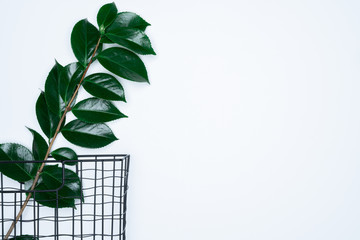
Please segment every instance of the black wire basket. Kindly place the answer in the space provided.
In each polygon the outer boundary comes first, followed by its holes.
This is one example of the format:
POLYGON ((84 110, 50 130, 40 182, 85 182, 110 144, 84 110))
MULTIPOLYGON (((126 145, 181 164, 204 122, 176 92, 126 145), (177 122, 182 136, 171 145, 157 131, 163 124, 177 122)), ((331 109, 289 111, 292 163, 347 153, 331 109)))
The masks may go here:
MULTIPOLYGON (((75 196, 79 199, 75 202, 75 208, 50 208, 42 205, 30 198, 28 204, 9 238, 15 238, 22 235, 32 236, 35 239, 44 240, 51 239, 60 240, 83 239, 108 239, 125 240, 126 212, 127 188, 128 190, 129 155, 80 155, 77 165, 72 166, 66 165, 62 162, 51 159, 47 160, 47 165, 56 164, 63 167, 63 174, 65 168, 70 169, 77 173, 81 180, 83 192, 83 196, 75 196)), ((0 215, 1 219, 0 234, 3 239, 25 200, 27 191, 25 189, 24 184, 20 184, 0 173, 0 215)), ((49 192, 53 192, 57 197, 61 187, 54 190, 43 190, 49 192)), ((31 191, 35 199, 37 191, 31 191)), ((63 183, 67 180, 63 178, 63 183)), ((1 164, 6 162, 0 161, 1 164)))

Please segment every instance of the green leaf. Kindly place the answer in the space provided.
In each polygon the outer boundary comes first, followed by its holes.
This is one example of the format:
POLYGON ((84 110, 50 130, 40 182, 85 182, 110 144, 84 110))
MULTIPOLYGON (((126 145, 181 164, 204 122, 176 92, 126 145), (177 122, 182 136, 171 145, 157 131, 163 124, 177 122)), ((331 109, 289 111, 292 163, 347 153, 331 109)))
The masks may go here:
POLYGON ((98 123, 111 121, 116 119, 128 117, 123 114, 109 101, 101 99, 95 98, 90 98, 82 101, 75 105, 72 110, 73 114, 79 119, 85 122, 94 123, 98 123))
POLYGON ((124 92, 124 90, 122 86, 116 78, 109 74, 103 73, 98 73, 90 75, 84 79, 83 86, 86 91, 96 97, 108 100, 115 100, 122 101, 126 102, 124 92))
POLYGON ((112 3, 106 4, 101 7, 98 13, 97 17, 97 21, 100 31, 101 35, 105 33, 106 26, 107 27, 114 21, 117 16, 117 9, 115 4, 114 2, 112 3))
POLYGON ((107 37, 115 43, 116 43, 129 49, 139 54, 151 54, 156 55, 151 45, 151 43, 149 39, 146 34, 142 31, 138 29, 134 28, 111 28, 111 26, 106 34, 106 38, 107 37))
POLYGON ((108 70, 113 73, 121 77, 132 81, 139 82, 149 82, 146 69, 144 64, 140 58, 134 53, 128 50, 121 48, 117 48, 109 48, 100 53, 97 57, 102 66, 103 66, 108 70))
POLYGON ((111 25, 111 28, 126 28, 124 27, 134 28, 141 29, 139 30, 145 31, 146 27, 151 25, 148 23, 138 15, 132 12, 122 12, 120 13, 119 13, 114 21, 111 25))
MULTIPOLYGON (((39 239, 31 235, 22 235, 20 236, 16 236, 16 240, 37 240, 39 239)), ((15 238, 10 238, 12 239, 8 239, 11 240, 15 240, 15 238)))
POLYGON ((39 133, 34 130, 30 128, 27 129, 33 134, 33 140, 32 149, 33 155, 35 160, 44 160, 48 149, 48 145, 44 139, 39 133))
POLYGON ((69 123, 62 128, 62 133, 65 138, 70 142, 74 144, 82 147, 91 148, 98 148, 103 147, 118 139, 114 135, 110 128, 105 124, 100 123, 94 124, 87 123, 79 120, 74 120, 69 123))
POLYGON ((48 109, 48 106, 46 102, 45 93, 43 92, 42 91, 36 103, 36 113, 39 124, 41 128, 44 133, 49 139, 53 137, 56 131, 58 124, 60 120, 60 117, 48 109))
POLYGON ((38 169, 38 165, 28 161, 34 161, 33 156, 29 149, 19 144, 11 143, 6 143, 4 144, 0 144, 0 161, 19 161, 16 163, 0 163, 0 172, 1 172, 8 177, 13 179, 19 182, 24 182, 33 179, 38 169))
MULTIPOLYGON (((56 149, 55 151, 51 152, 52 157, 57 160, 61 161, 66 160, 78 160, 78 156, 77 155, 73 150, 69 148, 64 147, 62 148, 56 149)), ((78 163, 75 161, 65 161, 64 163, 68 165, 75 165, 78 163)))
POLYGON ((104 35, 103 35, 101 39, 101 43, 107 43, 109 44, 114 43, 104 35))
POLYGON ((63 100, 60 95, 59 88, 60 81, 59 79, 60 73, 64 67, 60 65, 60 64, 56 62, 54 66, 50 72, 46 80, 45 87, 45 94, 46 102, 50 110, 51 111, 58 116, 61 117, 62 113, 63 112, 65 108, 65 104, 63 100))
MULTIPOLYGON (((100 37, 100 34, 96 27, 89 23, 87 19, 84 19, 75 24, 71 34, 71 45, 75 56, 83 67, 87 66, 96 47, 98 41, 100 37)), ((100 44, 98 50, 101 51, 101 46, 100 44)))
MULTIPOLYGON (((118 13, 117 17, 109 27, 109 29, 115 30, 127 28, 133 28, 138 29, 142 31, 146 31, 145 30, 150 24, 146 22, 146 21, 136 14, 131 12, 120 12, 122 13, 118 13)), ((114 42, 104 35, 100 42, 104 43, 114 43, 114 42)))
POLYGON ((36 201, 45 206, 53 208, 58 207, 58 208, 75 207, 75 199, 83 199, 83 196, 81 182, 77 174, 69 169, 63 168, 56 165, 46 165, 43 170, 38 181, 37 185, 34 190, 54 190, 58 189, 58 197, 56 191, 42 192, 36 192, 32 196, 36 201), (64 179, 64 186, 63 183, 63 177, 64 179))
POLYGON ((63 69, 60 76, 60 85, 59 87, 60 91, 59 91, 62 98, 66 104, 66 106, 71 99, 78 84, 79 84, 83 74, 84 74, 84 69, 82 65, 77 62, 66 65, 63 69))

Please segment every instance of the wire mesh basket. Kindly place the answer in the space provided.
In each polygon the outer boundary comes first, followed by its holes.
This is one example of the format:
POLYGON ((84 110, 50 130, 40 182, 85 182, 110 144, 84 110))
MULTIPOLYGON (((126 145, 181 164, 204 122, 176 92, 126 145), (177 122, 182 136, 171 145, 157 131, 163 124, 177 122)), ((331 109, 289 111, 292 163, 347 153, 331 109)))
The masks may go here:
MULTIPOLYGON (((51 208, 44 206, 31 198, 26 208, 9 238, 16 238, 16 236, 25 235, 31 236, 35 239, 44 240, 52 239, 59 240, 82 239, 108 239, 125 240, 126 212, 126 205, 128 182, 129 163, 130 155, 80 155, 77 165, 72 166, 66 165, 62 162, 51 159, 47 160, 47 165, 57 164, 64 169, 70 169, 77 173, 82 183, 83 196, 75 196, 79 198, 75 203, 75 208, 51 208)), ((7 177, 0 173, 0 214, 1 220, 0 235, 3 239, 25 200, 27 191, 25 190, 25 186, 7 177)), ((53 192, 57 196, 61 188, 53 190, 46 190, 44 191, 53 192)), ((32 191, 33 196, 36 198, 37 191, 32 191)), ((63 182, 67 180, 63 176, 63 182)))

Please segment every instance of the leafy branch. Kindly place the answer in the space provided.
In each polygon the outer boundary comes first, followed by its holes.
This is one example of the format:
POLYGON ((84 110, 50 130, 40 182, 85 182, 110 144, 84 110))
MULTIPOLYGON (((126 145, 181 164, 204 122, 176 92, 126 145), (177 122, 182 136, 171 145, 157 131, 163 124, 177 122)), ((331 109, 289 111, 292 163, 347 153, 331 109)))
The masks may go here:
MULTIPOLYGON (((33 197, 32 193, 37 190, 49 190, 63 187, 59 191, 59 199, 46 192, 37 192, 34 200, 47 207, 75 207, 75 198, 83 199, 81 182, 78 176, 70 169, 63 169, 56 165, 46 165, 46 161, 51 154, 56 160, 77 160, 77 154, 71 148, 63 147, 52 151, 53 144, 60 132, 70 143, 87 148, 98 148, 106 146, 117 139, 105 122, 127 117, 125 114, 121 113, 111 101, 122 101, 126 102, 123 88, 117 78, 107 73, 96 73, 86 77, 87 72, 92 63, 96 60, 106 69, 119 77, 136 82, 148 82, 147 72, 144 64, 137 54, 155 54, 149 39, 144 32, 149 24, 135 13, 127 12, 118 12, 114 3, 109 3, 100 8, 97 17, 98 29, 85 19, 81 20, 74 26, 71 36, 71 46, 78 61, 63 67, 57 61, 46 79, 45 91, 41 93, 36 103, 36 113, 39 124, 43 132, 48 138, 48 142, 35 130, 28 128, 33 135, 32 152, 24 146, 14 143, 0 144, 0 161, 14 161, 10 164, 6 163, 0 164, 0 172, 9 177, 24 184, 28 191, 26 199, 6 235, 4 240, 7 240, 26 207, 29 200, 33 197), (94 97, 83 100, 76 104, 76 99, 81 86, 94 97), (78 118, 66 124, 66 116, 70 111, 78 118), (123 47, 112 47, 102 51, 103 44, 115 44, 123 47), (44 161, 39 163, 31 162, 35 159, 44 161), (64 177, 66 182, 61 182, 64 177)), ((77 162, 63 162, 70 165, 77 162)))

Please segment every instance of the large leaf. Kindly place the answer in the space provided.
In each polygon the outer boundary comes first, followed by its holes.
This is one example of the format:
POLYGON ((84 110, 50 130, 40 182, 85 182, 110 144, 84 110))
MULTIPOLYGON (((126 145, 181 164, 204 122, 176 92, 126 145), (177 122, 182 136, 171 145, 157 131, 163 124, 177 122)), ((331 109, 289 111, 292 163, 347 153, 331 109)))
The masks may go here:
POLYGON ((72 97, 76 88, 80 81, 82 76, 84 73, 84 69, 82 65, 77 62, 66 65, 63 69, 60 76, 60 84, 59 88, 60 90, 60 94, 62 98, 66 104, 66 106, 72 97))
POLYGON ((102 6, 99 11, 97 17, 97 21, 100 31, 101 35, 105 33, 106 26, 107 28, 115 19, 117 15, 117 9, 115 3, 113 2, 114 3, 109 3, 102 6))
POLYGON ((45 85, 45 94, 46 102, 50 110, 51 111, 58 116, 61 117, 62 114, 65 108, 65 104, 63 100, 60 95, 59 85, 60 83, 60 73, 64 67, 60 65, 60 64, 56 62, 54 66, 50 72, 46 80, 45 85))
POLYGON ((114 135, 110 128, 105 124, 100 123, 94 124, 87 123, 80 120, 74 120, 69 123, 62 128, 62 133, 65 138, 70 142, 76 145, 88 148, 98 148, 103 147, 118 139, 114 135))
POLYGON ((82 189, 81 182, 77 174, 70 169, 62 168, 56 165, 48 165, 44 167, 34 191, 43 190, 48 190, 48 192, 36 192, 32 196, 36 201, 45 206, 52 207, 52 208, 59 207, 57 208, 75 207, 75 199, 83 199, 82 189))
POLYGON ((106 34, 106 38, 107 37, 115 43, 116 43, 129 49, 139 54, 151 54, 155 55, 155 53, 151 45, 151 43, 149 39, 146 34, 142 31, 138 29, 134 28, 111 28, 111 26, 106 34))
POLYGON ((39 124, 41 128, 44 133, 49 139, 53 137, 56 131, 58 124, 60 120, 60 117, 48 109, 48 106, 46 102, 45 93, 43 92, 42 91, 36 103, 36 113, 39 124))
POLYGON ((122 101, 126 102, 124 92, 124 90, 122 86, 116 78, 109 74, 103 73, 98 73, 90 75, 84 79, 83 86, 87 92, 88 92, 94 96, 100 98, 110 100, 115 100, 122 101))
POLYGON ((98 59, 102 66, 103 66, 108 70, 113 73, 121 77, 132 81, 139 82, 149 82, 146 69, 144 64, 140 58, 134 53, 128 50, 122 48, 118 48, 114 47, 115 48, 109 48, 105 50, 98 55, 98 59))
POLYGON ((132 12, 122 12, 120 13, 119 13, 114 21, 111 25, 111 28, 117 28, 115 29, 128 27, 131 28, 135 28, 145 31, 146 27, 151 25, 148 23, 138 15, 132 12))
POLYGON ((33 140, 32 149, 33 155, 35 160, 44 160, 48 149, 48 145, 44 139, 39 133, 34 130, 30 128, 27 129, 33 134, 33 140))
POLYGON ((0 144, 0 172, 1 172, 8 177, 20 182, 24 182, 33 179, 38 169, 39 164, 34 164, 36 163, 28 162, 34 160, 33 156, 29 149, 19 144, 11 143, 7 143, 3 144, 0 144), (2 161, 14 161, 14 163, 2 163, 2 161))
MULTIPOLYGON (((57 160, 61 161, 68 160, 77 160, 78 158, 78 157, 74 150, 73 150, 69 148, 64 147, 62 148, 57 149, 52 152, 51 153, 52 157, 57 160)), ((77 163, 77 161, 65 161, 64 163, 68 165, 76 165, 77 163)))
POLYGON ((116 119, 128 117, 123 114, 109 101, 101 99, 95 98, 90 98, 82 101, 78 103, 73 107, 72 111, 75 116, 79 119, 86 122, 94 123, 98 123, 111 121, 116 119))
MULTIPOLYGON (((113 22, 109 27, 109 29, 115 30, 119 29, 128 28, 135 28, 144 31, 150 24, 146 22, 146 21, 136 14, 131 12, 122 12, 118 14, 116 18, 113 22)), ((109 37, 103 36, 104 37, 100 40, 104 43, 113 43, 113 41, 108 38, 109 37)))
POLYGON ((33 236, 34 235, 23 235, 19 236, 16 236, 16 238, 12 238, 8 240, 16 240, 14 239, 19 240, 38 240, 38 238, 33 236))
MULTIPOLYGON (((95 50, 98 41, 100 37, 100 34, 96 27, 89 23, 87 19, 83 19, 78 22, 74 27, 71 34, 71 45, 75 56, 78 60, 85 68, 89 62, 92 55, 95 50)), ((101 46, 100 44, 98 50, 101 50, 101 46)))

